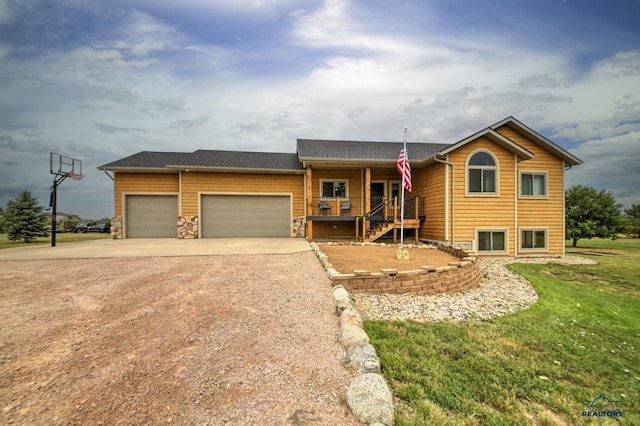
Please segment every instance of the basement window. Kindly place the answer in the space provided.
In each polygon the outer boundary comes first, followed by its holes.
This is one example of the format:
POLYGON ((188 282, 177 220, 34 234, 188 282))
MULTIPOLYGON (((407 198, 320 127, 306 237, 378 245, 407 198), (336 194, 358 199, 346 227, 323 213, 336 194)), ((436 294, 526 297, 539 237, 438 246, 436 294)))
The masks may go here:
POLYGON ((476 237, 477 245, 477 251, 481 253, 507 253, 507 230, 477 230, 476 237))
POLYGON ((520 245, 522 250, 547 250, 547 229, 521 229, 521 241, 520 245))

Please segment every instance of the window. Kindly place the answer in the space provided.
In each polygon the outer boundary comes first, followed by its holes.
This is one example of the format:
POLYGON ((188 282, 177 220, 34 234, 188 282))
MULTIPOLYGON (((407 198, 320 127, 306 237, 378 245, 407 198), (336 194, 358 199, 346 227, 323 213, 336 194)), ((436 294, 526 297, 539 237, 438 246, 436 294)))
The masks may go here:
POLYGON ((547 193, 547 174, 543 172, 533 173, 529 172, 523 173, 519 176, 521 176, 521 196, 526 197, 546 197, 547 193))
POLYGON ((490 153, 485 151, 480 151, 475 153, 469 158, 467 168, 467 178, 468 182, 467 193, 480 195, 483 194, 497 194, 497 168, 496 161, 490 153))
POLYGON ((547 246, 547 233, 546 229, 521 229, 521 249, 526 250, 546 250, 547 246))
POLYGON ((478 245, 477 252, 507 252, 507 232, 504 230, 479 230, 477 233, 477 239, 478 245))
POLYGON ((321 196, 327 198, 348 197, 348 188, 347 181, 330 181, 323 180, 321 183, 321 196))

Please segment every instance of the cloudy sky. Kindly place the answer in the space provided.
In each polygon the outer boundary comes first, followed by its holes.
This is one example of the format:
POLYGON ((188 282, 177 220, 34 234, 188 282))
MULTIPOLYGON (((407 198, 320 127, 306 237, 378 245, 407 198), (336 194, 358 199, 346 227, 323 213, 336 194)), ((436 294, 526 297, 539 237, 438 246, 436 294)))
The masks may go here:
POLYGON ((96 167, 142 150, 191 152, 197 149, 226 149, 295 153, 295 138, 315 138, 402 141, 404 127, 408 127, 408 141, 452 143, 512 115, 585 161, 567 173, 568 187, 577 183, 610 190, 624 205, 640 204, 640 6, 639 0, 319 0, 55 0, 0 0, 0 207, 26 189, 47 206, 52 177, 49 173, 49 152, 56 152, 83 160, 84 181, 66 181, 60 186, 58 210, 94 219, 113 215, 112 181, 96 167))

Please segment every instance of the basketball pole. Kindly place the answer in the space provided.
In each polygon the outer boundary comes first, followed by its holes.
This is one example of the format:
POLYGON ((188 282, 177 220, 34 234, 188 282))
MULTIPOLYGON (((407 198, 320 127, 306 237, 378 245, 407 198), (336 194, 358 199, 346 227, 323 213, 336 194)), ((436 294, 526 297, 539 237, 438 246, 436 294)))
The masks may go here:
POLYGON ((50 206, 52 209, 52 227, 51 246, 54 247, 56 246, 56 240, 57 218, 57 188, 60 183, 65 180, 68 174, 63 175, 59 175, 53 180, 53 184, 51 188, 50 202, 50 206))

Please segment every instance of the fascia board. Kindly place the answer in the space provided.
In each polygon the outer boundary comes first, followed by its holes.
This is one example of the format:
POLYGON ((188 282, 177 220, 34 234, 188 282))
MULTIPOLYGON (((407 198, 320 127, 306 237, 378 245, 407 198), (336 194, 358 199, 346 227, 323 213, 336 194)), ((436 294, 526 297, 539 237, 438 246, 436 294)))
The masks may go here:
POLYGON ((501 135, 492 129, 487 128, 468 137, 460 141, 437 153, 437 155, 446 155, 459 148, 483 136, 487 138, 513 153, 523 160, 534 158, 534 154, 507 138, 501 135))
POLYGON ((489 127, 492 129, 496 129, 502 126, 506 125, 517 131, 521 132, 548 151, 560 158, 570 165, 578 165, 583 163, 581 160, 543 136, 528 127, 513 117, 508 117, 503 120, 489 127))

